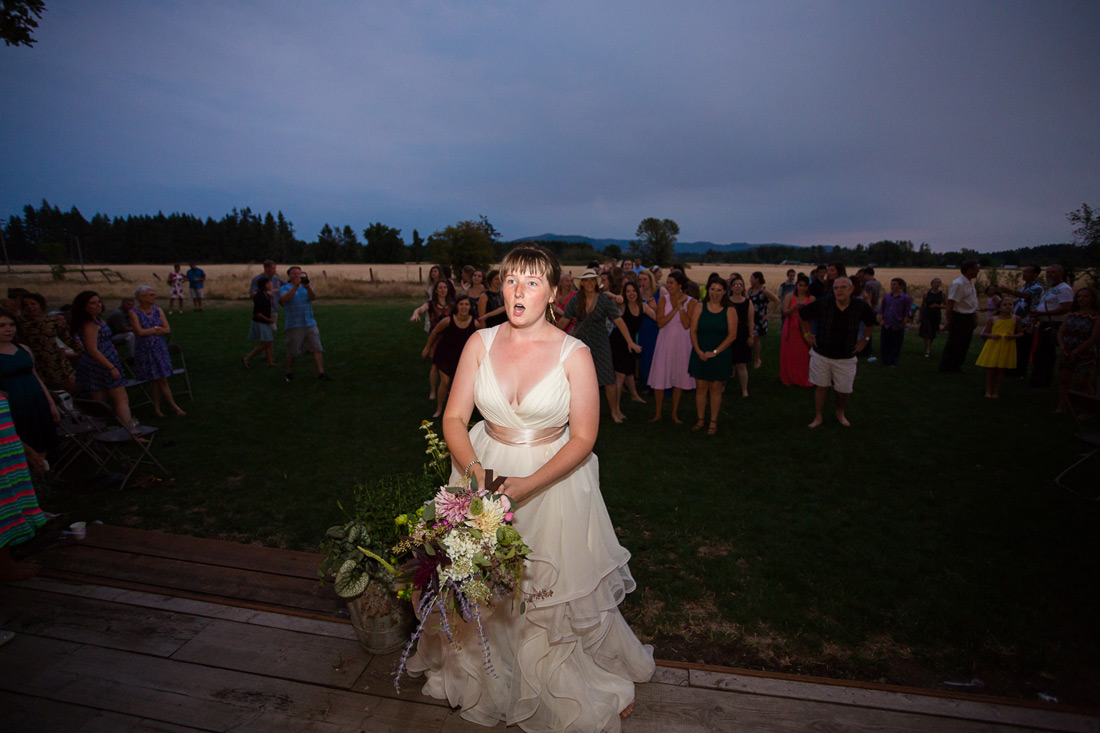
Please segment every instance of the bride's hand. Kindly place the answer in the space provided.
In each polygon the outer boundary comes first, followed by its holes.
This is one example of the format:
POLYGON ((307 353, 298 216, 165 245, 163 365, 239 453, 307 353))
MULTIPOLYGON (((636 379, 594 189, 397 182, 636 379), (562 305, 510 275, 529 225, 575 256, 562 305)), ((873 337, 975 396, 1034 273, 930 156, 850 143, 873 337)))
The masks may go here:
POLYGON ((508 477, 498 492, 507 495, 512 501, 513 505, 523 501, 536 488, 531 482, 529 477, 508 477))

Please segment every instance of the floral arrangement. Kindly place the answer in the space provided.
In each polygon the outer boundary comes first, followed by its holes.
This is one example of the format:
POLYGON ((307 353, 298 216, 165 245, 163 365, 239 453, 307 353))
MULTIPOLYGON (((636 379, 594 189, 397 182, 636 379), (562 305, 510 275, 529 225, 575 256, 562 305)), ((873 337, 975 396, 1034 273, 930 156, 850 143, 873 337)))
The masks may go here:
MULTIPOLYGON (((474 478, 452 486, 442 486, 433 498, 418 510, 408 536, 394 550, 399 555, 411 555, 402 568, 407 593, 419 592, 418 615, 421 620, 405 648, 395 678, 397 690, 409 654, 431 618, 438 617, 441 630, 453 645, 458 646, 452 626, 459 619, 476 624, 486 670, 494 675, 487 636, 482 625, 483 609, 509 596, 520 601, 520 613, 525 613, 527 601, 549 597, 550 591, 525 593, 519 583, 527 557, 531 550, 512 526, 513 515, 509 498, 478 487, 474 478)), ((397 520, 411 521, 404 515, 397 520)))

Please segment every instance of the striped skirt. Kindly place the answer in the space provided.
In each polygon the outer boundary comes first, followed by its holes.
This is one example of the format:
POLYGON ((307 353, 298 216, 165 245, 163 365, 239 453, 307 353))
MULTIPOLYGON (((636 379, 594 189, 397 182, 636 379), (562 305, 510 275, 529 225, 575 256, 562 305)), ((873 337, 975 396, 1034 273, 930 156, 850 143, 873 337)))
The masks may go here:
POLYGON ((36 494, 30 476, 22 443, 15 432, 7 400, 0 395, 0 547, 7 547, 21 543, 33 537, 36 529, 46 524, 46 518, 38 505, 36 494))

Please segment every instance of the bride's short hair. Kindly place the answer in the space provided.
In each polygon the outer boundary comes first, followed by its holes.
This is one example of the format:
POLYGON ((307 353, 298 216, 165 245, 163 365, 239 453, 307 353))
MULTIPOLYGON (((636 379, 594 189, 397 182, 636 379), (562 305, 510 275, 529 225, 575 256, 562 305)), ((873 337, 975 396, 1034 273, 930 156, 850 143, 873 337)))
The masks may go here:
MULTIPOLYGON (((555 291, 561 278, 561 266, 557 259, 548 249, 535 245, 520 245, 506 254, 501 263, 500 271, 503 278, 512 273, 521 274, 530 273, 545 278, 551 288, 551 292, 555 291)), ((550 322, 555 322, 552 305, 548 305, 547 318, 550 322)))

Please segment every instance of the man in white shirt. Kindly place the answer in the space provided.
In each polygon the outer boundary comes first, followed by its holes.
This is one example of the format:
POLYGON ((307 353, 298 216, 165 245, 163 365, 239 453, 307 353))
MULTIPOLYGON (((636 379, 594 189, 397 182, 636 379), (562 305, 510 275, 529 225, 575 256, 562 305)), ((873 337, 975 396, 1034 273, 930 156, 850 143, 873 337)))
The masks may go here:
POLYGON ((947 342, 944 348, 939 369, 940 373, 961 373, 961 367, 966 359, 976 323, 976 314, 978 307, 978 298, 973 282, 981 270, 978 262, 971 260, 962 263, 960 267, 961 275, 952 282, 948 291, 943 328, 947 333, 947 342))
POLYGON ((1053 377, 1056 357, 1057 333, 1072 306, 1073 296, 1073 288, 1066 283, 1064 269, 1059 265, 1051 265, 1046 268, 1047 289, 1043 294, 1038 306, 1032 311, 1032 319, 1036 326, 1037 333, 1035 351, 1033 357, 1033 367, 1030 383, 1032 387, 1049 387, 1053 377))

